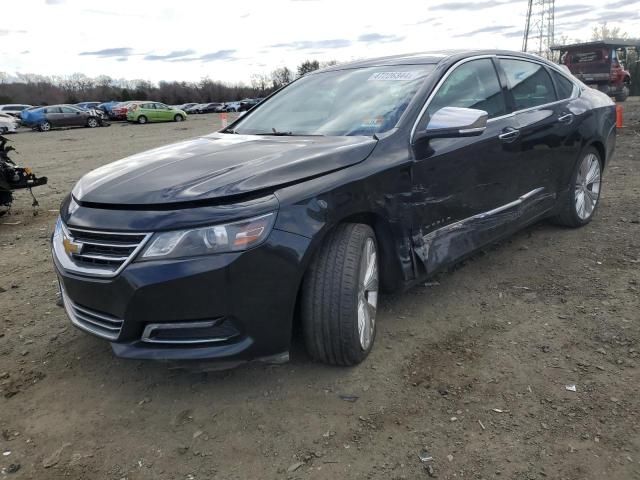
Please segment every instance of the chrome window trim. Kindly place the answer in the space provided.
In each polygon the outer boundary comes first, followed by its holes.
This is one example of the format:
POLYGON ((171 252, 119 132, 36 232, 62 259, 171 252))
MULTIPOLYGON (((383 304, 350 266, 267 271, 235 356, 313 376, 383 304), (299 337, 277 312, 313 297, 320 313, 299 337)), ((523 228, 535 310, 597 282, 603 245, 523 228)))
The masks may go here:
POLYGON ((73 239, 73 235, 69 232, 69 228, 80 232, 102 234, 102 235, 109 234, 124 236, 144 236, 137 248, 135 248, 128 258, 116 270, 112 271, 80 266, 71 260, 62 247, 61 241, 57 241, 55 234, 52 243, 52 249, 55 257, 65 271, 76 274, 100 278, 113 278, 120 274, 137 256, 147 243, 153 234, 141 232, 131 232, 101 231, 72 227, 67 226, 60 218, 60 224, 64 234, 73 239))
POLYGON ((442 85, 454 70, 465 63, 470 61, 489 58, 490 59, 495 58, 499 60, 502 58, 524 61, 534 63, 554 70, 572 83, 574 87, 571 97, 540 105, 514 111, 504 115, 488 119, 487 123, 511 117, 517 114, 547 107, 563 102, 573 100, 579 97, 580 89, 575 80, 570 78, 561 70, 545 62, 534 59, 501 54, 488 54, 469 57, 456 62, 443 76, 438 82, 425 102, 416 119, 410 133, 410 144, 413 144, 414 138, 418 125, 424 116, 430 104, 442 85))
POLYGON ((413 144, 414 137, 419 123, 423 117, 430 104, 442 85, 451 74, 456 69, 461 65, 470 61, 482 59, 491 59, 497 57, 494 53, 489 55, 482 55, 474 56, 459 60, 448 70, 438 82, 422 107, 411 130, 410 137, 410 144, 413 144))

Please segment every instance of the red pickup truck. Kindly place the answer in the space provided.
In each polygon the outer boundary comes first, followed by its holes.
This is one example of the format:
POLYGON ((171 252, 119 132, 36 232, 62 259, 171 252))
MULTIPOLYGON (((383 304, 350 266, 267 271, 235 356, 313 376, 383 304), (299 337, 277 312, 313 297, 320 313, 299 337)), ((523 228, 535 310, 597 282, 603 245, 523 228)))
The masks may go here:
POLYGON ((631 80, 631 75, 625 67, 625 63, 629 49, 639 49, 634 42, 618 41, 598 41, 553 47, 553 50, 560 51, 559 63, 568 67, 572 74, 584 83, 613 97, 620 102, 624 102, 629 95, 631 80))

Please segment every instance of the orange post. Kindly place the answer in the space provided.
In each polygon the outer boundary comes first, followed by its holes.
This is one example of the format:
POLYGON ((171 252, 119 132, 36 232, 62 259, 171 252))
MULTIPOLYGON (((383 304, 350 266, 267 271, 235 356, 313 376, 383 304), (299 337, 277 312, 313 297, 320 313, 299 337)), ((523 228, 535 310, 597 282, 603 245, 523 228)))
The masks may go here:
POLYGON ((228 125, 228 117, 226 112, 224 112, 220 114, 222 128, 226 128, 228 125))
POLYGON ((618 128, 622 128, 623 126, 623 107, 617 103, 616 108, 616 127, 618 128))

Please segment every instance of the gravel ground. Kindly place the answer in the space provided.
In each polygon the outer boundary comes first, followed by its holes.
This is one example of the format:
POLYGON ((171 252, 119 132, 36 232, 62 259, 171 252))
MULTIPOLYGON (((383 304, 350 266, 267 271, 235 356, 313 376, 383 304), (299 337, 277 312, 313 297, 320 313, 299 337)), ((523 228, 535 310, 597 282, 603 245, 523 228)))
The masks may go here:
POLYGON ((0 479, 241 479, 266 478, 335 479, 494 478, 517 479, 640 479, 640 299, 640 101, 636 98, 625 103, 627 125, 619 134, 617 156, 607 168, 600 210, 591 225, 575 231, 540 223, 483 252, 430 282, 399 295, 382 297, 376 346, 369 359, 357 368, 333 368, 311 362, 296 339, 289 364, 278 366, 250 365, 224 372, 196 373, 170 369, 163 364, 114 359, 108 344, 74 329, 55 303, 56 283, 47 245, 60 201, 80 176, 91 169, 135 152, 219 129, 218 115, 191 116, 184 124, 130 125, 117 123, 108 128, 55 131, 43 134, 26 131, 11 137, 21 154, 14 157, 50 179, 50 184, 35 191, 41 203, 40 214, 33 217, 28 193, 18 193, 12 213, 0 220, 0 479), (433 459, 423 464, 419 457, 424 448, 433 459))

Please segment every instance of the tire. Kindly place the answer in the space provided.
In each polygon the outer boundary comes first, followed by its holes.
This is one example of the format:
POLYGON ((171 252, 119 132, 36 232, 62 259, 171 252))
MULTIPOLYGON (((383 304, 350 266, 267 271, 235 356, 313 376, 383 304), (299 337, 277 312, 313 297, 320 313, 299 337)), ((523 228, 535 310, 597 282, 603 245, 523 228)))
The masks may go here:
POLYGON ((616 101, 619 102, 623 102, 628 98, 630 91, 630 87, 628 83, 625 83, 622 88, 621 92, 615 96, 616 101))
POLYGON ((184 119, 183 115, 177 114, 174 117, 174 121, 177 122, 182 122, 184 119))
POLYGON ((350 366, 362 362, 370 352, 374 343, 376 331, 375 319, 376 315, 378 291, 378 276, 377 245, 374 232, 369 226, 362 224, 345 223, 340 225, 327 237, 311 264, 303 280, 301 302, 301 312, 304 341, 308 352, 314 360, 334 365, 350 366))
POLYGON ((95 128, 99 126, 99 120, 95 117, 89 117, 87 121, 87 127, 91 128, 95 128))
POLYGON ((148 120, 146 116, 144 115, 140 115, 137 120, 137 123, 142 124, 146 124, 148 120))
POLYGON ((551 220, 555 223, 574 228, 584 226, 591 221, 599 203, 602 186, 602 171, 603 163, 599 153, 595 148, 589 146, 581 155, 573 171, 567 194, 561 199, 558 214, 551 220))
POLYGON ((46 121, 44 121, 38 125, 38 130, 41 132, 47 132, 51 130, 51 126, 50 122, 46 121))

